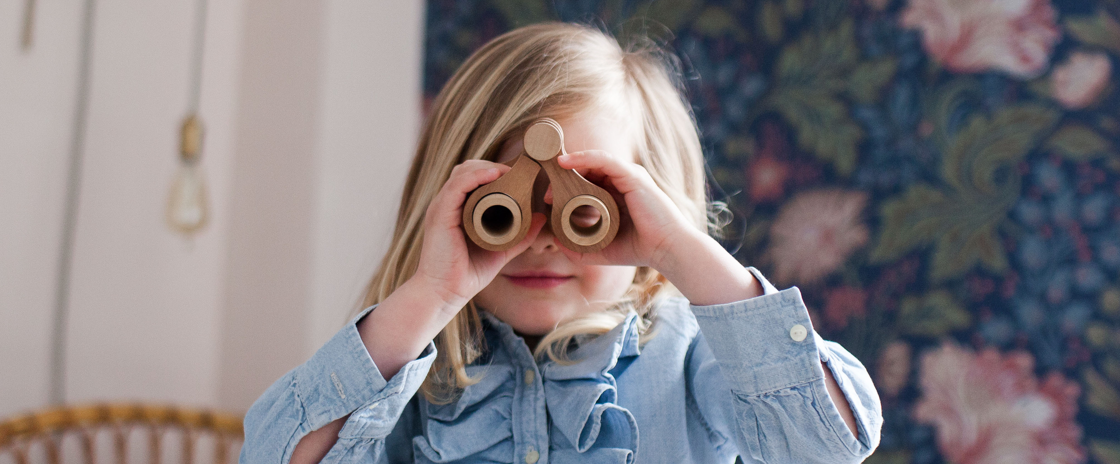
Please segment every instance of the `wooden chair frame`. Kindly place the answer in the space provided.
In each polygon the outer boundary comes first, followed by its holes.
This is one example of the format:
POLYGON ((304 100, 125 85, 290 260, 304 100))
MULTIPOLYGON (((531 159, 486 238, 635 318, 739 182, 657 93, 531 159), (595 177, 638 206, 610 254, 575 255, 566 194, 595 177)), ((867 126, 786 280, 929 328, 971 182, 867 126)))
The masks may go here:
POLYGON ((96 436, 99 431, 107 430, 111 433, 114 451, 120 463, 126 463, 128 458, 128 439, 132 430, 139 427, 148 429, 148 447, 150 462, 154 464, 161 462, 162 437, 167 430, 176 429, 182 431, 182 460, 186 463, 193 463, 196 439, 202 434, 212 434, 215 438, 215 462, 219 464, 230 463, 229 451, 232 444, 243 441, 242 417, 228 413, 163 405, 137 404, 93 404, 65 407, 57 407, 19 416, 0 422, 0 456, 11 454, 17 464, 28 464, 30 448, 37 443, 43 443, 49 464, 60 464, 62 460, 61 451, 63 438, 70 434, 77 435, 85 463, 96 462, 96 436))

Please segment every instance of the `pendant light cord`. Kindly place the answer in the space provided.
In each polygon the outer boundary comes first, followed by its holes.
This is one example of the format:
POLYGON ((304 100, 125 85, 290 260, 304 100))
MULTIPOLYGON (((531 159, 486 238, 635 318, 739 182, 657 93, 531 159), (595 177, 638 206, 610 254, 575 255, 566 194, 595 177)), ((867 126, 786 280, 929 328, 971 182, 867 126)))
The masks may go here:
POLYGON ((66 401, 65 388, 67 327, 76 222, 78 210, 85 134, 87 129, 90 88, 90 75, 93 35, 94 0, 85 0, 83 9, 76 98, 71 138, 60 249, 58 258, 52 334, 50 385, 50 403, 60 405, 66 401))
POLYGON ((201 97, 202 77, 203 60, 205 44, 205 37, 207 18, 207 0, 198 0, 196 6, 194 46, 191 66, 190 70, 191 76, 188 105, 188 114, 197 114, 201 97))
MULTIPOLYGON (((90 95, 90 75, 93 39, 95 0, 85 0, 83 10, 76 97, 70 146, 63 220, 58 258, 53 317, 50 376, 50 404, 59 405, 66 403, 66 353, 73 257, 82 173, 82 161, 88 121, 88 111, 90 95)), ((192 115, 198 111, 201 92, 202 65, 206 19, 207 0, 198 0, 196 8, 196 22, 191 70, 191 86, 189 90, 188 110, 192 115)))

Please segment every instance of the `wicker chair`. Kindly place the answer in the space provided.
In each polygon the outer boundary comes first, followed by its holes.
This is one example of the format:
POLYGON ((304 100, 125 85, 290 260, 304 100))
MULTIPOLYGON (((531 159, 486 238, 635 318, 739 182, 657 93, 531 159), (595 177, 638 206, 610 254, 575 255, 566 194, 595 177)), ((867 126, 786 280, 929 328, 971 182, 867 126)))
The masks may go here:
POLYGON ((209 462, 224 464, 235 461, 243 438, 242 420, 240 416, 211 411, 165 406, 138 404, 95 404, 47 409, 0 422, 0 463, 29 464, 43 462, 52 464, 85 463, 117 463, 142 462, 145 458, 152 464, 163 462, 209 462), (208 448, 210 453, 200 452, 208 448))

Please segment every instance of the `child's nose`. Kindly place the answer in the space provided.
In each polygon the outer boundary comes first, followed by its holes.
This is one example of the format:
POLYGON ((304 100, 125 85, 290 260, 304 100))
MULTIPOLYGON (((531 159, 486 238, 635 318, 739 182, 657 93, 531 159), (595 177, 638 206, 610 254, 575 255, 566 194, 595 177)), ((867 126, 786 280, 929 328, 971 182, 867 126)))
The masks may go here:
MULTIPOLYGON (((547 222, 542 229, 537 235, 530 246, 530 250, 536 253, 553 252, 559 251, 559 246, 552 232, 550 225, 547 222)), ((543 214, 541 213, 534 213, 534 215, 539 214, 543 214)))

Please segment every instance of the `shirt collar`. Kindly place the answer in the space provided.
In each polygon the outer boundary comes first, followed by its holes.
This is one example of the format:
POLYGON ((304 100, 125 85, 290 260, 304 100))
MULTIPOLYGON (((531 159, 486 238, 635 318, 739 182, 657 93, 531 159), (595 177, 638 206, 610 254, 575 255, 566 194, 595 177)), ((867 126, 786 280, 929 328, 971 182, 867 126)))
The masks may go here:
MULTIPOLYGON (((579 346, 570 352, 572 363, 565 363, 564 366, 581 366, 585 369, 590 366, 608 369, 615 367, 619 359, 638 356, 640 352, 639 316, 631 310, 621 323, 605 334, 592 338, 586 337, 579 346)), ((512 327, 486 311, 478 311, 484 327, 492 330, 495 337, 487 337, 491 344, 495 338, 500 342, 502 348, 515 359, 533 359, 522 337, 516 334, 512 327)), ((488 351, 499 347, 487 347, 488 351)), ((491 356, 483 356, 488 360, 491 356)))

